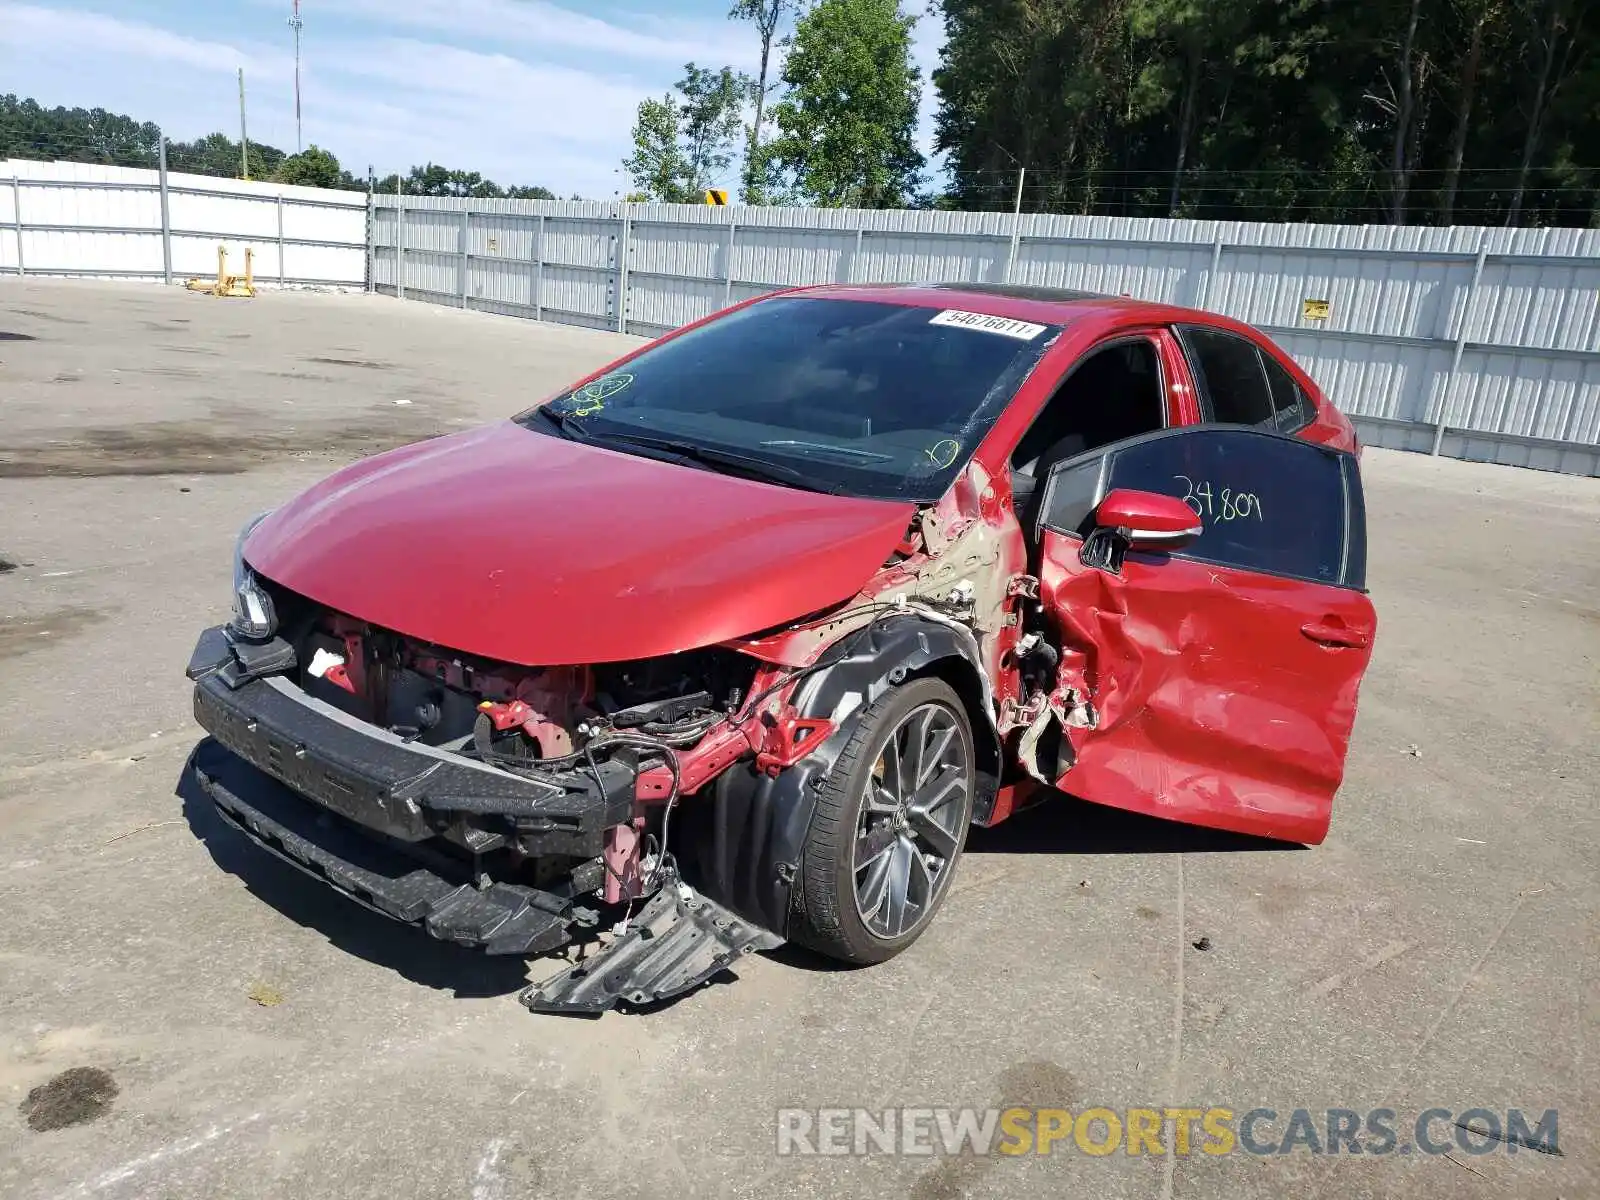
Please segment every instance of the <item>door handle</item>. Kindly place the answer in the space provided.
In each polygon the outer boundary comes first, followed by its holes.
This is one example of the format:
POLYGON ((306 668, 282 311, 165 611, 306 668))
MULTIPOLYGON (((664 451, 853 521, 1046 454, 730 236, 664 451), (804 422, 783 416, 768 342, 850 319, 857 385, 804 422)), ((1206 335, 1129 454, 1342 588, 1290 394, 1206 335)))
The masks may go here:
POLYGON ((1370 645, 1370 634, 1362 630, 1350 628, 1342 624, 1335 624, 1328 622, 1312 622, 1302 626, 1301 631, 1308 639, 1323 645, 1332 647, 1365 648, 1370 645))

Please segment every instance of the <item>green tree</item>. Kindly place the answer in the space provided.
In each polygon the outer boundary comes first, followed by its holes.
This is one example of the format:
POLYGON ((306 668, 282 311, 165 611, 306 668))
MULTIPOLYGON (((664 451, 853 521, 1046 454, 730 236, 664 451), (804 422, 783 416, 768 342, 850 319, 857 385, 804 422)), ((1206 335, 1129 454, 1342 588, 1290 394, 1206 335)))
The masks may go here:
POLYGON ((1167 202, 1168 215, 1180 215, 1184 172, 1196 166, 1196 142, 1205 133, 1209 98, 1225 94, 1234 73, 1237 42, 1257 5, 1255 0, 1129 0, 1129 45, 1138 72, 1128 111, 1136 121, 1159 114, 1158 128, 1146 131, 1153 144, 1170 139, 1171 177, 1167 202))
POLYGON ((1600 0, 1375 0, 1357 5, 1302 0, 939 0, 948 35, 934 79, 939 97, 936 144, 948 154, 952 202, 968 208, 1010 206, 1019 166, 1028 168, 1023 204, 1028 209, 1151 216, 1181 215, 1260 220, 1600 223, 1600 37, 1600 0))
POLYGON ((1465 37, 1459 40, 1455 48, 1455 61, 1443 88, 1453 107, 1452 130, 1438 200, 1438 216, 1443 225, 1451 222, 1469 135, 1472 129, 1485 47, 1496 34, 1504 17, 1505 0, 1455 0, 1451 23, 1456 29, 1465 31, 1465 37))
POLYGON ((705 189, 717 185, 732 163, 743 101, 750 84, 728 66, 714 72, 689 63, 672 93, 643 101, 638 107, 633 134, 634 152, 622 162, 636 190, 661 203, 696 203, 705 189))
POLYGON ((353 187, 354 181, 348 172, 343 171, 338 160, 332 153, 313 144, 304 151, 287 157, 279 165, 273 177, 276 182, 296 185, 336 189, 353 187))
MULTIPOLYGON (((168 168, 173 171, 224 177, 239 178, 242 167, 240 145, 220 131, 189 142, 170 142, 168 149, 168 168)), ((270 178, 286 157, 281 149, 252 140, 249 144, 249 178, 253 180, 270 178)))
POLYGON ((685 77, 676 84, 680 97, 681 138, 684 146, 691 197, 697 201, 705 189, 720 184, 732 162, 740 127, 743 102, 750 90, 749 79, 726 66, 716 71, 701 69, 689 62, 685 67, 685 77))
POLYGON ((679 142, 679 109, 672 95, 668 94, 658 99, 648 98, 640 103, 632 133, 634 152, 622 163, 636 189, 655 201, 670 203, 687 202, 689 198, 686 181, 688 174, 687 161, 679 142))
POLYGON ((150 169, 157 165, 160 131, 157 125, 100 109, 64 108, 44 109, 35 100, 0 94, 0 157, 86 162, 150 169))
POLYGON ((504 195, 503 190, 491 180, 485 180, 480 173, 449 168, 430 162, 424 166, 412 168, 406 181, 404 191, 411 195, 463 198, 495 198, 504 195))
POLYGON ((766 104, 771 88, 768 81, 771 51, 781 22, 786 14, 796 11, 800 0, 736 0, 729 14, 731 19, 749 21, 755 25, 760 39, 760 56, 758 74, 752 88, 754 111, 748 130, 741 199, 748 204, 765 203, 766 187, 766 161, 761 140, 766 104))
POLYGON ((898 207, 912 199, 920 181, 924 160, 914 141, 921 77, 910 61, 911 31, 916 19, 900 12, 897 0, 821 0, 798 22, 781 75, 788 92, 772 113, 779 133, 770 146, 772 166, 793 180, 796 192, 804 201, 823 206, 898 207))
POLYGON ((541 186, 513 186, 505 189, 494 181, 483 177, 479 172, 448 168, 431 162, 422 166, 415 166, 403 177, 391 174, 377 181, 374 188, 381 193, 394 193, 399 189, 405 195, 472 198, 556 199, 554 193, 541 186))

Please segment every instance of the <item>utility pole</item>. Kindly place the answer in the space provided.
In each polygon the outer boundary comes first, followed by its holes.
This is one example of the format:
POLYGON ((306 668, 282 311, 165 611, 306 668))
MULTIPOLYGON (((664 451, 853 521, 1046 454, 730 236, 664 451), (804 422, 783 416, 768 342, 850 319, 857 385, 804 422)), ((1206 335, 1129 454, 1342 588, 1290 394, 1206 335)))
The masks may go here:
POLYGON ((297 136, 297 152, 303 152, 304 148, 301 125, 301 97, 300 78, 301 34, 303 23, 299 9, 299 0, 293 0, 293 11, 288 23, 294 31, 295 57, 294 77, 296 126, 297 136))
POLYGON ((241 179, 249 181, 248 158, 248 144, 246 124, 246 109, 244 75, 242 66, 238 70, 241 134, 241 179))
POLYGON ((1004 282, 1009 283, 1017 254, 1020 230, 1020 212, 1025 174, 1025 167, 1019 166, 1019 171, 1014 204, 1012 228, 1005 270, 1004 282))

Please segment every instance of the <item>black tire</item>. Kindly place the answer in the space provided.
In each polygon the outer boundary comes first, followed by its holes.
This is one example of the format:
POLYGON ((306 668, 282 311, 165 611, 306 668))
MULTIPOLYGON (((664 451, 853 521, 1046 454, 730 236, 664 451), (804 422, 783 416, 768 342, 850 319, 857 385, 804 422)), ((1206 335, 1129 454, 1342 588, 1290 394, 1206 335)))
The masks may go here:
MULTIPOLYGON (((938 678, 922 678, 888 692, 862 714, 834 769, 820 789, 803 848, 791 933, 793 940, 830 957, 859 965, 887 961, 911 945, 928 927, 947 893, 964 844, 972 813, 976 778, 973 734, 964 708, 954 689, 938 678), (919 721, 931 705, 941 735, 946 717, 952 718, 964 768, 959 794, 937 804, 941 824, 953 826, 954 848, 931 877, 931 897, 923 904, 901 908, 916 907, 915 923, 896 935, 871 928, 858 903, 856 857, 870 780, 881 781, 878 776, 890 738, 897 737, 909 718, 919 721)), ((891 831, 892 818, 873 816, 877 833, 921 847, 920 836, 908 829, 903 838, 891 831)), ((907 877, 916 868, 926 880, 933 868, 905 857, 907 877)), ((960 771, 951 763, 945 773, 953 779, 960 771)), ((875 789, 875 802, 881 810, 883 792, 875 789)), ((893 925, 876 910, 873 920, 893 925)))

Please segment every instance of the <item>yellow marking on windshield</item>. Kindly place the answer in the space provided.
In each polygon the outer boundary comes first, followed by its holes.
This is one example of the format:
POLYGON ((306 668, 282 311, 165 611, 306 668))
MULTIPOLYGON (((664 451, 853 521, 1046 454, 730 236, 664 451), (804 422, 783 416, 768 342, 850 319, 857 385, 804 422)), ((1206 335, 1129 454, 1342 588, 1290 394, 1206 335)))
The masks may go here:
POLYGON ((569 410, 576 416, 591 416, 603 410, 604 401, 626 389, 634 382, 634 376, 626 373, 617 373, 593 380, 572 392, 573 407, 569 410))
POLYGON ((950 467, 955 461, 961 450, 961 444, 953 439, 945 438, 926 448, 924 452, 935 465, 942 469, 950 467))

